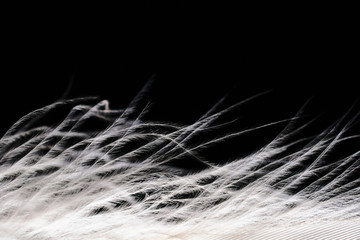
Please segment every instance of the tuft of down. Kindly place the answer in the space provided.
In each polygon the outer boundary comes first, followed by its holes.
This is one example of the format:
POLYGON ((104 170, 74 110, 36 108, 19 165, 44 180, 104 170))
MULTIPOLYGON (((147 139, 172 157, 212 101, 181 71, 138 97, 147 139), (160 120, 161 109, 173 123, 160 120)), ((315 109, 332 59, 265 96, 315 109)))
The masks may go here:
POLYGON ((136 240, 229 239, 360 239, 360 147, 346 148, 355 144, 359 136, 348 132, 356 126, 357 116, 347 119, 350 113, 316 134, 305 136, 301 134, 310 123, 298 124, 301 112, 291 118, 248 128, 234 127, 242 120, 236 119, 239 109, 251 99, 226 107, 221 106, 221 101, 192 124, 169 123, 145 120, 150 107, 143 99, 144 88, 125 110, 110 110, 107 101, 96 102, 95 98, 81 98, 57 102, 28 114, 15 123, 0 140, 0 239, 113 239, 136 240), (243 149, 247 148, 246 142, 236 140, 275 126, 282 128, 271 140, 244 156, 240 156, 243 149), (221 152, 223 144, 232 150, 232 157, 225 157, 227 152, 221 152), (60 112, 62 117, 49 117, 50 121, 43 121, 47 116, 60 112), (214 148, 217 152, 214 158, 209 155, 214 148))

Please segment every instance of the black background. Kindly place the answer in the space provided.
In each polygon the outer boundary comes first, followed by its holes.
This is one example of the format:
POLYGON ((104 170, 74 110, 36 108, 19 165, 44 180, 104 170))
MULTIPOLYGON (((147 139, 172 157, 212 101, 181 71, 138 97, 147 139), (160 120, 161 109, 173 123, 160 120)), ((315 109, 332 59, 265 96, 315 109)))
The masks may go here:
POLYGON ((110 100, 110 106, 114 108, 126 107, 131 99, 153 75, 156 80, 152 96, 155 103, 154 114, 158 119, 185 122, 193 121, 229 91, 236 101, 267 90, 273 90, 252 108, 254 113, 261 112, 264 118, 275 116, 279 119, 292 116, 309 98, 313 97, 309 112, 315 115, 329 110, 341 114, 358 98, 358 54, 356 33, 352 14, 333 12, 323 14, 324 10, 320 9, 310 12, 301 11, 295 14, 290 8, 285 14, 280 15, 271 11, 265 16, 266 10, 244 16, 245 8, 234 9, 230 6, 213 6, 206 8, 202 5, 197 6, 181 1, 156 1, 124 1, 123 6, 87 9, 79 8, 55 14, 53 10, 47 10, 44 15, 30 14, 24 16, 22 13, 5 19, 2 30, 1 59, 1 134, 19 118, 30 111, 51 103, 63 97, 95 96, 110 100))

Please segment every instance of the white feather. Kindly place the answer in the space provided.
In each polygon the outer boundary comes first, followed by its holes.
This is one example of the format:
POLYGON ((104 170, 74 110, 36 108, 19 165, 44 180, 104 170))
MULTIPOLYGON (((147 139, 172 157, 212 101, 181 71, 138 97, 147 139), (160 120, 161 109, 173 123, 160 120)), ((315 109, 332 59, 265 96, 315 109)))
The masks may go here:
MULTIPOLYGON (((296 127, 298 115, 293 118, 232 132, 226 127, 238 123, 224 119, 225 115, 236 112, 246 101, 221 110, 216 106, 193 124, 183 125, 176 123, 151 122, 143 120, 149 106, 141 100, 143 90, 126 109, 115 111, 109 109, 107 100, 93 105, 94 99, 76 99, 56 103, 33 112, 18 121, 0 140, 0 238, 5 239, 153 239, 351 239, 360 239, 360 149, 339 158, 328 160, 336 146, 345 142, 350 142, 359 136, 347 134, 356 119, 345 122, 344 118, 315 136, 298 137, 307 124, 296 127), (204 151, 230 139, 285 123, 289 124, 272 141, 245 157, 214 162, 202 155, 204 151), (64 106, 70 109, 69 114, 57 124, 35 126, 41 118, 64 106), (176 161, 189 161, 189 159, 201 166, 196 172, 177 166, 176 161), (107 126, 99 129, 85 126, 93 120, 104 122, 107 126)), ((246 146, 236 146, 233 148, 246 148, 246 146)))

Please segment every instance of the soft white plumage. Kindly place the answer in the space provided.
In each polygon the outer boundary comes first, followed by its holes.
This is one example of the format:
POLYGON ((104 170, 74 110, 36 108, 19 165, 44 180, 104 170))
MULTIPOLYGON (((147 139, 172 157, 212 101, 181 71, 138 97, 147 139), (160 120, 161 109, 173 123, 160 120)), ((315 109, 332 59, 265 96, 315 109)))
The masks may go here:
MULTIPOLYGON (((20 119, 0 140, 0 238, 5 239, 150 239, 341 239, 360 239, 360 148, 333 157, 332 152, 341 144, 352 144, 357 135, 349 134, 349 130, 355 126, 357 118, 344 117, 316 135, 300 136, 307 125, 297 123, 301 113, 292 118, 245 129, 231 131, 235 122, 226 115, 236 115, 240 107, 251 98, 221 110, 220 103, 192 124, 186 125, 174 123, 150 122, 143 119, 150 107, 141 100, 143 90, 125 110, 110 110, 107 101, 96 102, 90 97, 59 102, 35 111, 20 119), (224 159, 215 162, 205 157, 204 151, 227 141, 272 126, 285 126, 273 140, 246 156, 224 159), (66 118, 57 117, 49 122, 40 120, 49 114, 68 111, 66 118), (187 168, 193 165, 196 169, 187 168)), ((247 147, 234 144, 233 151, 238 152, 247 147)))

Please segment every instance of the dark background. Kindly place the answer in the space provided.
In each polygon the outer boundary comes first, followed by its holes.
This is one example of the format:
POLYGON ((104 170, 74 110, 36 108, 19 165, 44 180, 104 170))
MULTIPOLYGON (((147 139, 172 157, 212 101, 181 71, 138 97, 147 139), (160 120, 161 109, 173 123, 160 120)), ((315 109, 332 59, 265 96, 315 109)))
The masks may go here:
POLYGON ((306 14, 302 13, 294 15, 292 11, 280 16, 276 14, 243 16, 243 12, 230 12, 232 7, 222 6, 221 10, 214 5, 210 10, 180 1, 175 2, 125 1, 124 6, 119 6, 115 12, 101 9, 89 11, 82 9, 55 15, 50 11, 44 16, 39 17, 35 14, 21 18, 7 17, 2 30, 1 59, 1 126, 0 133, 6 131, 14 121, 30 111, 51 103, 63 97, 98 96, 102 99, 109 99, 111 108, 124 108, 152 75, 156 79, 152 97, 155 104, 153 117, 162 120, 192 122, 227 92, 231 92, 235 102, 266 90, 273 90, 261 100, 255 103, 252 109, 255 115, 261 113, 261 117, 278 118, 291 117, 309 98, 313 99, 307 111, 314 115, 330 111, 340 114, 348 109, 358 96, 358 41, 351 14, 339 15, 333 12, 322 16, 318 12, 306 14))

